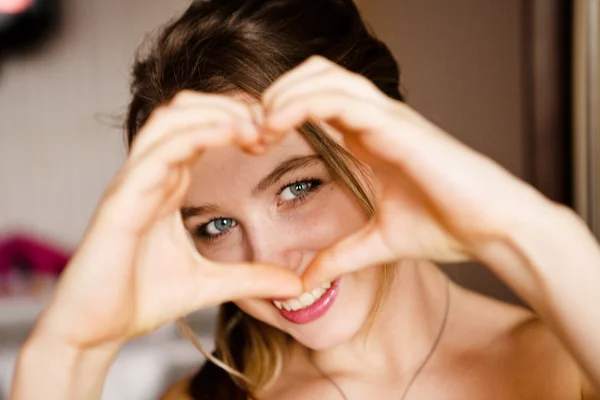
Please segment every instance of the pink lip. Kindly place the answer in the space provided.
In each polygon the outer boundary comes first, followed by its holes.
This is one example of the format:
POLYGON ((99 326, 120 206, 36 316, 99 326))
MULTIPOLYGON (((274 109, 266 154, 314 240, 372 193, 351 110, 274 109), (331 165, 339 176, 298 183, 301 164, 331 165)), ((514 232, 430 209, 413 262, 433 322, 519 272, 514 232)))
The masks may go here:
POLYGON ((338 280, 333 281, 330 288, 316 301, 308 307, 294 311, 288 311, 284 309, 279 309, 273 305, 281 314, 284 318, 293 323, 298 324, 305 324, 313 321, 321 317, 332 305, 339 291, 339 278, 338 280))

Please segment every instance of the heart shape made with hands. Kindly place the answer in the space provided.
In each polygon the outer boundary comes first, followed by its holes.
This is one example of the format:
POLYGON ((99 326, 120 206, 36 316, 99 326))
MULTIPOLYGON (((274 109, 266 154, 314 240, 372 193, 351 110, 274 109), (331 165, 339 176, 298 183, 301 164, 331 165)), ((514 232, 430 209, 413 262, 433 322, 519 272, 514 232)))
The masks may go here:
MULTIPOLYGON (((385 95, 369 80, 320 57, 314 57, 281 77, 266 90, 260 102, 265 118, 258 122, 247 104, 224 104, 234 100, 215 95, 188 94, 177 100, 196 107, 210 102, 229 109, 224 118, 213 108, 209 115, 195 112, 194 117, 198 123, 206 124, 206 119, 229 123, 204 129, 202 134, 190 133, 197 141, 181 150, 191 162, 208 146, 239 146, 246 151, 262 154, 289 132, 310 121, 327 124, 339 134, 346 149, 361 162, 369 166, 375 189, 373 199, 376 213, 365 227, 318 253, 302 276, 304 288, 309 290, 344 274, 370 266, 384 264, 404 259, 425 259, 437 262, 459 262, 474 259, 472 248, 499 231, 508 221, 505 202, 494 193, 501 187, 506 193, 519 191, 522 199, 522 185, 496 165, 459 142, 406 105, 385 95)), ((181 115, 174 124, 189 128, 191 122, 181 115)), ((179 200, 184 196, 177 191, 178 179, 171 183, 179 200)), ((188 182, 190 178, 180 171, 183 181, 188 182)))
MULTIPOLYGON (((375 218, 372 222, 348 238, 328 248, 323 249, 310 265, 306 273, 303 277, 305 290, 309 290, 323 282, 332 280, 345 273, 376 264, 381 264, 394 260, 397 256, 388 247, 386 240, 377 229, 385 224, 375 218), (305 277, 313 273, 312 281, 305 277)), ((234 145, 239 147, 245 151, 259 156, 266 153, 289 133, 291 129, 283 130, 276 130, 269 127, 267 118, 264 124, 255 123, 254 128, 237 126, 240 135, 234 145)), ((386 179, 390 178, 396 181, 393 190, 398 192, 399 178, 393 175, 398 174, 398 169, 391 167, 389 161, 382 160, 379 155, 365 150, 360 142, 350 134, 342 132, 336 132, 337 142, 351 149, 361 161, 370 160, 375 174, 374 178, 382 177, 386 179), (342 140, 347 136, 349 140, 342 140)), ((394 197, 391 201, 388 197, 384 206, 399 220, 398 216, 407 214, 406 210, 416 211, 421 205, 412 197, 406 197, 399 193, 394 193, 394 197), (397 209, 404 208, 404 213, 397 209)), ((406 226, 412 226, 420 221, 408 221, 404 220, 402 224, 406 226)), ((307 118, 288 128, 294 128, 311 119, 307 118)), ((330 128, 328 132, 333 133, 330 128)))
MULTIPOLYGON (((339 133, 346 148, 360 161, 370 166, 378 188, 375 198, 377 214, 364 228, 319 253, 302 277, 306 290, 342 275, 368 266, 387 263, 403 258, 421 258, 444 262, 465 260, 469 258, 462 245, 450 234, 444 221, 440 221, 438 205, 432 204, 431 187, 424 187, 422 178, 432 180, 432 176, 418 176, 418 167, 428 173, 426 166, 421 164, 411 165, 406 158, 427 147, 433 157, 443 151, 447 158, 462 157, 464 150, 448 139, 446 134, 404 105, 385 96, 369 81, 326 60, 318 58, 308 61, 280 78, 264 94, 260 104, 265 114, 264 120, 257 123, 253 111, 244 103, 245 111, 229 110, 238 117, 237 122, 204 130, 201 147, 236 145, 248 152, 261 155, 288 133, 308 121, 326 122, 339 133)), ((187 93, 185 100, 189 104, 199 105, 208 98, 222 102, 228 101, 221 97, 187 93), (203 101, 193 96, 205 96, 203 101)), ((190 160, 196 159, 202 151, 189 153, 190 160)), ((438 184, 438 193, 448 189, 438 184)), ((181 193, 173 198, 182 199, 181 193)))
POLYGON ((523 185, 495 164, 464 146, 404 104, 387 97, 372 82, 317 56, 280 77, 263 95, 260 104, 264 111, 264 121, 257 122, 248 104, 230 96, 182 91, 170 103, 155 110, 137 134, 126 162, 109 187, 79 248, 62 277, 54 304, 60 304, 54 326, 82 346, 130 338, 144 334, 200 308, 245 298, 278 298, 293 297, 342 275, 368 266, 379 265, 402 259, 426 259, 443 262, 470 260, 474 246, 513 221, 514 215, 506 212, 506 198, 514 197, 520 204, 530 201, 532 191, 522 190, 523 185), (181 208, 190 187, 192 169, 207 148, 237 146, 243 150, 260 155, 305 121, 325 122, 343 136, 343 144, 358 160, 370 167, 372 177, 377 183, 374 195, 375 213, 365 227, 318 253, 300 278, 286 268, 258 263, 219 264, 201 256, 189 238, 182 221, 181 208))

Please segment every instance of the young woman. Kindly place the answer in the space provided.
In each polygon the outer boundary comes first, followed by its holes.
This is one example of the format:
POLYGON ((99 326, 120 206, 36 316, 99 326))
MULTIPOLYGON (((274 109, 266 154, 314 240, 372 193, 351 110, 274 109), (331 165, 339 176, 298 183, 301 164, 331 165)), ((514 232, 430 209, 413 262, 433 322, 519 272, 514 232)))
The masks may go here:
POLYGON ((215 353, 197 375, 169 390, 168 399, 545 399, 596 399, 600 392, 600 247, 575 213, 550 201, 485 157, 469 149, 402 103, 397 66, 388 49, 368 32, 351 0, 215 0, 194 2, 182 17, 164 28, 145 56, 135 63, 127 128, 131 155, 107 191, 53 298, 20 353, 11 399, 98 399, 111 362, 124 343, 208 305, 221 304, 215 353), (480 296, 450 283, 433 263, 480 259, 533 307, 537 314, 480 296))

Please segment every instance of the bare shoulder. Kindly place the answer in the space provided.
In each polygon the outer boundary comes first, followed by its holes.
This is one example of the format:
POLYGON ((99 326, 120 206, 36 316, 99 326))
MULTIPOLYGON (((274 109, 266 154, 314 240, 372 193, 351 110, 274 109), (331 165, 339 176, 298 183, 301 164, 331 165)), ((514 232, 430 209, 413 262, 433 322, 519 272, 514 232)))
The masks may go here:
POLYGON ((563 345, 545 323, 534 313, 526 308, 502 302, 461 288, 457 288, 460 305, 457 309, 457 320, 455 326, 457 334, 453 337, 461 354, 474 361, 482 373, 492 378, 504 377, 519 393, 528 392, 533 398, 558 399, 581 399, 581 374, 576 363, 563 345))
POLYGON ((190 379, 185 379, 177 382, 170 386, 164 394, 160 398, 160 400, 192 400, 188 393, 188 388, 190 383, 190 379))

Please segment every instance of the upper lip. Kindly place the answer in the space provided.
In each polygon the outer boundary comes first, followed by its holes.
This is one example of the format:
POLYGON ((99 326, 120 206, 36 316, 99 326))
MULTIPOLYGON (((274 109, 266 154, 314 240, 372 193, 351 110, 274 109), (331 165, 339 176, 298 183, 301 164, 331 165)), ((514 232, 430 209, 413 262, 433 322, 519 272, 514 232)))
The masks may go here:
MULTIPOLYGON (((265 298, 266 301, 274 302, 275 301, 284 302, 288 300, 295 299, 298 297, 291 297, 289 298, 265 298)), ((310 290, 311 291, 306 291, 302 293, 308 292, 306 293, 312 293, 312 290, 313 290, 322 286, 317 286, 310 290)), ((333 285, 334 281, 330 282, 330 285, 333 285)), ((300 296, 302 294, 301 292, 300 296)))
POLYGON ((274 301, 278 301, 282 302, 293 298, 266 298, 265 300, 272 302, 274 301))

